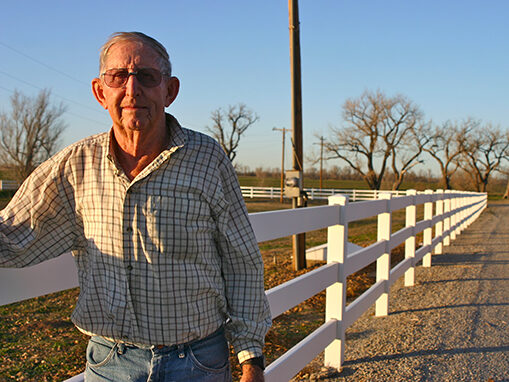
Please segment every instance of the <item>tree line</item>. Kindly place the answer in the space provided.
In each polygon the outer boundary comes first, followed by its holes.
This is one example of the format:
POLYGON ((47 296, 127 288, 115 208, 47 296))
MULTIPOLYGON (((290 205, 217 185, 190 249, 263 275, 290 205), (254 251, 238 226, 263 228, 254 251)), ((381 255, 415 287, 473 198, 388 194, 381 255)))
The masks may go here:
MULTIPOLYGON (((47 88, 34 97, 27 96, 18 91, 14 92, 10 100, 10 112, 0 111, 0 166, 10 178, 21 183, 41 163, 54 155, 59 148, 62 134, 66 127, 62 119, 67 107, 62 104, 53 105, 50 99, 52 94, 47 88)), ((240 103, 236 105, 230 105, 227 109, 219 108, 211 112, 210 116, 212 125, 204 127, 220 144, 231 161, 236 157, 241 136, 259 119, 258 115, 244 104, 240 103)))
MULTIPOLYGON (((438 124, 426 120, 423 111, 405 95, 388 96, 382 91, 365 91, 360 97, 347 99, 342 106, 343 122, 341 126, 330 128, 329 135, 322 140, 326 160, 338 160, 349 169, 349 177, 356 176, 362 178, 371 189, 380 189, 383 181, 392 180, 391 188, 396 191, 417 165, 431 162, 436 164, 440 171, 441 188, 452 189, 452 176, 460 171, 469 177, 475 191, 486 192, 490 180, 496 172, 509 177, 509 133, 488 122, 467 118, 461 121, 448 121, 438 124)), ((21 182, 33 171, 37 165, 54 154, 59 147, 60 138, 65 128, 62 117, 67 108, 62 104, 51 105, 49 90, 42 90, 35 98, 28 97, 16 91, 11 98, 11 113, 0 112, 0 165, 11 170, 12 177, 21 182)), ((210 113, 211 125, 204 127, 219 143, 231 161, 236 159, 241 138, 248 128, 259 121, 259 116, 242 102, 224 109, 218 108, 210 113)))
POLYGON ((410 170, 427 159, 435 162, 440 170, 441 186, 445 189, 451 189, 451 178, 460 168, 469 177, 477 192, 486 192, 490 178, 496 172, 509 173, 503 166, 509 160, 509 136, 507 131, 491 124, 470 118, 460 121, 448 121, 438 124, 426 120, 421 109, 404 95, 388 96, 380 91, 365 91, 360 97, 348 99, 342 107, 344 125, 330 129, 330 135, 324 143, 327 159, 338 159, 342 161, 363 178, 371 189, 380 189, 382 181, 388 172, 392 173, 393 179, 392 189, 397 191, 410 170))
MULTIPOLYGON (((343 123, 341 127, 332 127, 327 138, 323 139, 325 160, 339 160, 351 170, 351 176, 357 176, 365 180, 369 188, 379 190, 388 177, 392 180, 391 189, 399 190, 403 182, 419 164, 435 163, 440 171, 440 188, 452 189, 452 179, 454 174, 460 173, 469 178, 474 189, 479 192, 486 192, 490 180, 496 172, 509 177, 509 132, 488 122, 467 118, 461 121, 448 121, 438 124, 428 121, 419 106, 403 95, 388 96, 382 91, 365 91, 360 97, 347 99, 342 108, 343 123)), ((235 159, 241 137, 250 126, 259 120, 258 116, 244 104, 229 107, 226 111, 220 108, 211 113, 212 125, 206 128, 219 142, 231 160, 235 159)), ((317 158, 311 158, 311 162, 315 162, 317 158)), ((509 192, 508 182, 506 195, 509 192)))

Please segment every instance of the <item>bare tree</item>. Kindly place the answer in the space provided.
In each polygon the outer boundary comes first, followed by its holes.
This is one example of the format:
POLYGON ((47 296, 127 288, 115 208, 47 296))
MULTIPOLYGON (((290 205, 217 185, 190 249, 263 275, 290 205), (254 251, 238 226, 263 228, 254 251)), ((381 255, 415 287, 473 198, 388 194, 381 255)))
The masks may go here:
POLYGON ((490 123, 485 125, 477 127, 467 138, 464 142, 461 157, 459 164, 471 178, 473 184, 477 192, 486 192, 490 176, 496 171, 498 171, 503 160, 507 159, 509 154, 509 141, 507 132, 502 132, 500 128, 492 126, 490 123))
POLYGON ((344 161, 356 172, 361 175, 371 189, 380 189, 387 167, 389 159, 392 155, 395 168, 400 174, 406 172, 413 162, 417 160, 418 156, 404 159, 401 168, 397 158, 404 151, 412 133, 422 122, 422 114, 419 108, 405 97, 401 95, 390 97, 379 91, 375 93, 366 91, 359 98, 347 100, 343 106, 343 115, 346 126, 342 128, 331 128, 332 138, 324 145, 329 155, 328 159, 340 159, 344 161))
POLYGON ((42 162, 55 153, 59 146, 59 138, 66 127, 60 118, 67 108, 63 105, 50 106, 50 90, 43 90, 35 97, 28 97, 17 91, 11 96, 11 114, 0 113, 0 143, 1 163, 12 170, 17 181, 22 181, 42 162))
POLYGON ((207 126, 206 128, 220 144, 231 161, 235 159, 241 136, 244 134, 248 127, 255 123, 259 118, 256 114, 244 104, 241 103, 234 106, 229 105, 227 113, 221 108, 214 110, 211 114, 211 118, 213 122, 212 127, 207 126))
POLYGON ((429 139, 429 144, 423 148, 432 158, 436 160, 440 168, 442 186, 446 189, 452 189, 451 180, 453 175, 458 168, 459 164, 458 160, 465 146, 465 142, 468 138, 469 133, 477 128, 480 123, 470 118, 462 122, 454 122, 448 121, 440 125, 436 125, 423 130, 422 134, 429 139))
POLYGON ((507 177, 507 182, 505 191, 503 195, 503 199, 508 199, 509 197, 509 168, 505 167, 503 168, 499 168, 499 172, 507 177))
POLYGON ((430 141, 429 137, 423 134, 426 125, 422 124, 418 121, 415 122, 420 123, 415 126, 406 134, 398 145, 393 146, 393 149, 391 157, 392 163, 391 162, 394 179, 392 186, 392 190, 399 190, 404 178, 413 167, 424 162, 420 159, 424 150, 430 141))

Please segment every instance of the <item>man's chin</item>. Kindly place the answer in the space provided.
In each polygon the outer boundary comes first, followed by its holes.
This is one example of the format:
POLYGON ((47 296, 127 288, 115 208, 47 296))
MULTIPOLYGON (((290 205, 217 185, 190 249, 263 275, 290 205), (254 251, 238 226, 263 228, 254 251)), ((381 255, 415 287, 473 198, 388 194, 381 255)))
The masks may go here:
POLYGON ((141 131, 145 130, 149 128, 149 124, 148 121, 144 120, 140 120, 136 119, 137 120, 131 120, 123 123, 123 125, 124 129, 134 131, 141 131))

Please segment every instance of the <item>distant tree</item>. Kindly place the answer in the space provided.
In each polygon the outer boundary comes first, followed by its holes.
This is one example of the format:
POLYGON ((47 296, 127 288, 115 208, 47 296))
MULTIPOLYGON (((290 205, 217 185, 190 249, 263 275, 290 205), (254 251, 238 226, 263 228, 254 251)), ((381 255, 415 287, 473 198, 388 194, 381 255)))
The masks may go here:
POLYGON ((398 190, 407 174, 417 165, 423 163, 423 159, 420 159, 424 150, 427 146, 430 138, 422 133, 426 125, 418 121, 414 127, 404 136, 399 144, 393 146, 391 157, 391 165, 394 178, 392 185, 392 190, 398 190))
POLYGON ((308 151, 308 154, 306 155, 306 159, 312 167, 310 171, 306 171, 306 177, 311 177, 312 179, 319 178, 320 180, 320 189, 323 185, 324 178, 326 178, 327 172, 324 168, 323 164, 324 160, 324 144, 325 138, 320 135, 315 133, 314 135, 317 140, 314 144, 315 146, 319 146, 319 150, 312 149, 308 151), (313 167, 316 165, 319 165, 319 170, 313 167))
POLYGON ((429 144, 424 147, 424 151, 428 153, 439 165, 441 173, 441 179, 442 187, 446 189, 452 189, 451 180, 459 165, 459 159, 465 146, 465 143, 470 133, 479 126, 480 123, 470 118, 462 122, 454 122, 448 121, 440 125, 430 126, 422 131, 422 135, 429 139, 429 144))
POLYGON ((343 116, 345 123, 344 128, 331 128, 332 137, 325 143, 325 148, 328 154, 328 159, 340 159, 344 161, 357 173, 361 175, 371 189, 380 189, 383 178, 389 165, 389 158, 393 158, 393 171, 398 172, 398 179, 402 182, 402 177, 419 157, 420 153, 416 156, 404 156, 410 145, 416 144, 414 131, 422 124, 422 111, 405 96, 399 95, 390 98, 380 91, 375 93, 366 91, 358 99, 348 99, 343 106, 343 116))
POLYGON ((207 126, 206 128, 220 144, 231 161, 233 162, 237 154, 237 151, 241 137, 250 126, 260 119, 255 113, 244 104, 240 103, 240 104, 228 107, 228 111, 226 113, 221 107, 211 112, 211 118, 213 123, 211 127, 207 126))
POLYGON ((503 199, 508 199, 509 197, 509 168, 506 166, 498 168, 498 172, 501 174, 507 179, 505 189, 505 191, 503 195, 503 199))
POLYGON ((42 162, 54 154, 59 147, 61 134, 66 129, 61 117, 67 108, 61 104, 52 107, 50 103, 50 91, 45 89, 40 92, 36 97, 28 97, 17 91, 11 96, 11 114, 0 112, 0 146, 1 164, 11 169, 15 179, 21 182, 42 162))
POLYGON ((502 162, 508 158, 509 152, 509 140, 507 132, 503 132, 499 127, 495 127, 489 123, 483 126, 479 126, 470 134, 464 142, 461 157, 458 163, 463 170, 469 175, 477 192, 486 192, 490 177, 494 172, 499 170, 502 162))

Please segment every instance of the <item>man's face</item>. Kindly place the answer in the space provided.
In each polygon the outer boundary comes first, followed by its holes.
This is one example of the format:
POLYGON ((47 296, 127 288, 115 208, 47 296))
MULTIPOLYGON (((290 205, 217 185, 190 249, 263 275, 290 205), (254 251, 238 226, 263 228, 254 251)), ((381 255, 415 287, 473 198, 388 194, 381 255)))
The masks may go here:
MULTIPOLYGON (((175 77, 170 78, 163 76, 160 84, 154 87, 144 87, 134 75, 130 75, 125 86, 116 88, 107 86, 103 78, 92 81, 94 94, 99 103, 108 110, 115 129, 145 131, 164 128, 165 122, 164 109, 172 103, 178 92, 178 81, 175 77)), ((127 41, 114 44, 109 51, 103 72, 112 69, 126 69, 130 72, 135 72, 140 69, 149 68, 160 70, 157 53, 150 47, 136 43, 127 41)))

